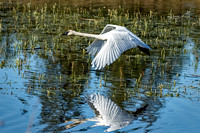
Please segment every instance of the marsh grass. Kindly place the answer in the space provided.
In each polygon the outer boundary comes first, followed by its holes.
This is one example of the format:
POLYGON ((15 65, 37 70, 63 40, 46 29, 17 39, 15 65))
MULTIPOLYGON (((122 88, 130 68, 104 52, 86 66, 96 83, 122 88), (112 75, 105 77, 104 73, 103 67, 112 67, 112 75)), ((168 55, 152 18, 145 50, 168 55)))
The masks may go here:
MULTIPOLYGON (((167 74, 173 72, 174 66, 172 66, 174 56, 179 56, 186 52, 183 47, 186 37, 194 33, 190 32, 191 28, 196 29, 200 27, 200 19, 197 15, 192 17, 187 15, 177 16, 173 15, 173 10, 169 11, 169 16, 157 16, 155 12, 151 11, 147 14, 143 14, 139 12, 130 12, 120 7, 116 9, 98 8, 94 9, 90 8, 76 8, 54 4, 50 5, 45 4, 43 7, 39 7, 29 4, 16 4, 11 7, 5 6, 3 2, 0 6, 0 12, 2 17, 0 20, 1 48, 0 52, 1 56, 1 68, 9 66, 16 68, 20 71, 24 70, 24 73, 30 69, 30 58, 26 57, 20 57, 28 54, 32 55, 36 54, 43 59, 56 58, 55 62, 61 62, 61 65, 68 71, 64 74, 69 74, 68 79, 73 88, 77 88, 77 86, 84 86, 85 82, 84 81, 90 78, 87 73, 90 71, 90 66, 91 58, 84 50, 94 39, 78 37, 64 37, 60 35, 70 29, 85 32, 99 34, 107 23, 125 26, 131 31, 137 35, 153 49, 150 57, 146 56, 138 51, 137 49, 132 49, 126 52, 114 63, 110 67, 106 67, 104 71, 109 71, 114 72, 113 77, 119 77, 120 80, 115 83, 118 88, 129 88, 131 86, 125 82, 127 79, 124 75, 128 76, 133 82, 135 90, 128 92, 124 89, 124 97, 128 97, 131 95, 136 95, 133 93, 140 93, 141 89, 145 90, 145 94, 149 96, 180 96, 176 93, 162 91, 165 89, 171 90, 171 88, 176 87, 176 84, 172 82, 170 86, 160 82, 159 86, 154 84, 158 78, 163 80, 167 79, 167 74), (150 70, 151 78, 144 83, 143 84, 144 72, 143 62, 145 63, 150 70), (11 57, 15 60, 11 63, 6 61, 6 57, 10 55, 5 51, 12 48, 15 54, 11 57), (114 73, 115 71, 120 71, 120 73, 114 73), (128 66, 127 70, 123 69, 128 66), (12 39, 13 43, 9 43, 12 39), (120 62, 126 62, 124 64, 120 62)), ((53 76, 50 79, 39 72, 34 79, 38 80, 41 85, 43 80, 44 81, 50 82, 54 80, 60 83, 65 81, 66 76, 59 75, 53 76)), ((111 82, 109 75, 105 75, 100 78, 99 89, 103 86, 102 81, 111 82)), ((55 93, 48 89, 46 92, 48 96, 55 93)), ((73 89, 78 91, 77 95, 80 94, 80 89, 73 89)), ((47 66, 47 68, 51 68, 53 66, 47 66)), ((196 40, 198 44, 200 40, 196 40)), ((75 91, 72 95, 76 95, 75 91)))

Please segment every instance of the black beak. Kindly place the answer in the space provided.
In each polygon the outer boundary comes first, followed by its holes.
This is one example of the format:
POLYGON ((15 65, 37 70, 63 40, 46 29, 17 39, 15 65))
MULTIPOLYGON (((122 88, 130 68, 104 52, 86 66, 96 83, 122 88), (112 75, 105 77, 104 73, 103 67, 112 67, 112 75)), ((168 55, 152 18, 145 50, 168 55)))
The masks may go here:
POLYGON ((62 36, 67 35, 68 35, 69 32, 65 32, 67 33, 63 33, 62 36))

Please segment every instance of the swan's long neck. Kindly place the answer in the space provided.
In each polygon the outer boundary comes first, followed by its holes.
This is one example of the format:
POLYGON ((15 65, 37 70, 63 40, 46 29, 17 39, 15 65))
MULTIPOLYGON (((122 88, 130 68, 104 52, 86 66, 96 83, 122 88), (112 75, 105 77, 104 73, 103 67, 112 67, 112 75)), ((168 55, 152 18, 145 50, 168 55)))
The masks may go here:
POLYGON ((101 35, 92 34, 84 33, 73 31, 73 35, 83 36, 86 37, 90 37, 95 38, 101 40, 108 40, 106 38, 101 35))

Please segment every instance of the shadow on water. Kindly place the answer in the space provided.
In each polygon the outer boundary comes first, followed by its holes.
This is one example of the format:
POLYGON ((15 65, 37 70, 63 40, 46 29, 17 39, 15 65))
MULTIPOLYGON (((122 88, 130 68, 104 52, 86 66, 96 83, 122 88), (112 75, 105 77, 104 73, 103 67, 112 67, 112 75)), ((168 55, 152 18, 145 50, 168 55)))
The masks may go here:
MULTIPOLYGON (((140 132, 159 131, 163 132, 168 130, 159 125, 165 121, 161 118, 166 118, 165 113, 172 117, 174 116, 167 111, 173 110, 175 115, 179 115, 173 107, 178 103, 183 106, 177 106, 184 114, 189 112, 184 111, 186 107, 190 107, 191 101, 186 100, 190 99, 193 101, 199 101, 199 41, 199 31, 200 21, 197 8, 196 11, 191 10, 173 14, 172 10, 163 16, 159 16, 160 13, 146 11, 144 15, 139 11, 144 11, 137 8, 137 12, 130 13, 123 8, 85 8, 76 8, 54 4, 50 5, 44 4, 41 8, 31 4, 10 4, 6 2, 0 5, 0 68, 0 85, 1 105, 0 127, 2 132, 11 132, 14 130, 20 132, 57 132, 61 131, 68 132, 78 132, 82 131, 95 132, 102 132, 109 128, 100 126, 92 127, 96 123, 91 121, 84 122, 82 121, 95 116, 83 98, 89 94, 98 93, 113 101, 119 108, 128 112, 133 112, 147 104, 148 108, 127 126, 119 130, 122 132, 131 132, 136 131, 140 132), (92 33, 100 33, 103 28, 107 23, 111 23, 125 26, 136 34, 153 49, 150 56, 145 55, 137 49, 132 49, 122 54, 121 57, 112 64, 99 71, 94 70, 91 66, 91 58, 84 49, 94 40, 80 37, 64 37, 60 35, 69 29, 92 33), (80 120, 81 124, 73 125, 72 120, 80 120), (182 105, 181 100, 185 100, 187 105, 182 105), (73 128, 66 129, 71 123, 73 128)), ((192 107, 190 115, 196 114, 199 110, 198 106, 192 107)), ((195 119, 191 124, 195 126, 199 121, 195 119)), ((187 121, 181 115, 182 121, 187 121)), ((167 127, 172 127, 170 124, 166 123, 167 127)), ((180 131, 181 127, 173 130, 180 131)), ((167 122, 171 122, 168 118, 167 122)), ((192 127, 189 131, 193 131, 192 127)))

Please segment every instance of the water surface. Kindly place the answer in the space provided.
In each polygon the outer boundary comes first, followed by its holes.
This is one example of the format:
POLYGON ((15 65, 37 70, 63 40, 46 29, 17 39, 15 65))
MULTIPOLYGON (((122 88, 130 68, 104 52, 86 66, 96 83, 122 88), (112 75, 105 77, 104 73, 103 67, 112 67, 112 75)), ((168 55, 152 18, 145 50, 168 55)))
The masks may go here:
POLYGON ((78 3, 68 1, 65 6, 61 1, 58 3, 45 4, 38 1, 33 1, 33 3, 18 3, 2 2, 0 8, 0 64, 0 105, 0 132, 101 132, 108 130, 108 127, 100 126, 93 127, 96 122, 86 120, 96 116, 94 112, 84 100, 85 96, 95 93, 99 93, 109 98, 121 108, 126 111, 134 111, 148 103, 148 108, 135 118, 128 126, 116 131, 123 132, 198 132, 200 120, 199 92, 200 68, 199 54, 200 34, 199 30, 200 24, 199 10, 197 7, 199 1, 187 2, 189 1, 179 2, 170 5, 160 11, 158 9, 165 6, 162 2, 150 11, 149 10, 150 5, 156 5, 155 2, 147 2, 136 4, 137 1, 127 5, 129 1, 109 7, 109 3, 99 3, 93 4, 89 7, 80 2, 78 3), (126 27, 137 35, 152 48, 151 56, 148 56, 136 49, 132 49, 122 54, 120 58, 110 65, 101 70, 96 70, 91 66, 91 62, 94 57, 88 55, 84 49, 93 41, 93 39, 78 37, 73 37, 61 36, 61 34, 70 29, 85 32, 99 34, 107 23, 118 24, 126 27), (69 126, 70 124, 74 123, 73 118, 83 122, 69 126), (186 5, 181 8, 177 5, 186 5), (75 8, 69 4, 76 5, 75 8), (100 8, 103 4, 105 8, 100 8))

